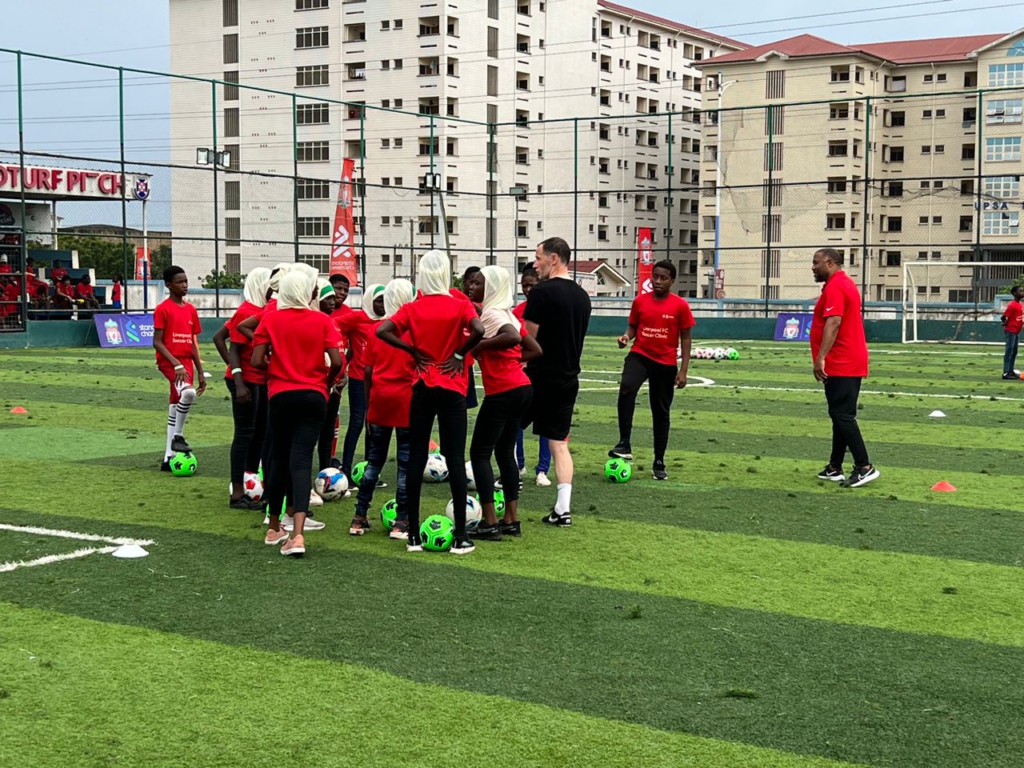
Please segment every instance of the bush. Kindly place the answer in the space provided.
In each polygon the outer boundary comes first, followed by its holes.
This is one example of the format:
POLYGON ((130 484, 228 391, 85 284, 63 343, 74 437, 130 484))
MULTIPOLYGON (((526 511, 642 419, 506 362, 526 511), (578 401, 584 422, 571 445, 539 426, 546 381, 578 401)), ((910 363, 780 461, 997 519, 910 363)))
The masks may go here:
POLYGON ((203 288, 210 289, 242 289, 246 276, 239 273, 230 273, 222 269, 219 273, 213 273, 207 274, 203 279, 203 288))

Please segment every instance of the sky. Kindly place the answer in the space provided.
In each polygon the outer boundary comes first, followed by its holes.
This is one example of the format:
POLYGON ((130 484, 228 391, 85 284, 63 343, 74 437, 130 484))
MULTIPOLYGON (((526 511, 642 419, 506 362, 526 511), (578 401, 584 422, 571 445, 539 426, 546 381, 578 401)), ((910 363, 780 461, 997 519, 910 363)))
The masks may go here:
MULTIPOLYGON (((808 32, 843 44, 1014 31, 1009 25, 1024 17, 1024 2, 991 3, 986 0, 919 0, 897 4, 891 0, 841 1, 829 7, 817 0, 775 0, 769 13, 763 0, 732 0, 727 11, 717 3, 683 4, 676 0, 620 0, 621 4, 756 45, 808 32)), ((169 70, 168 0, 135 0, 131 3, 108 0, 36 0, 18 3, 6 0, 0 47, 101 63, 161 71, 169 70)), ((116 161, 118 156, 117 73, 25 58, 26 149, 116 161)), ((166 81, 154 77, 131 80, 125 90, 126 145, 132 158, 160 160, 167 159, 169 95, 166 81)), ((14 55, 0 53, 0 162, 13 159, 3 151, 18 147, 14 55)), ((149 215, 151 229, 170 227, 168 174, 155 172, 149 215)), ((67 204, 62 213, 68 224, 120 217, 120 211, 98 210, 95 204, 67 204)), ((129 226, 140 226, 138 205, 130 213, 129 226)), ((74 161, 53 161, 53 165, 70 165, 74 161)))

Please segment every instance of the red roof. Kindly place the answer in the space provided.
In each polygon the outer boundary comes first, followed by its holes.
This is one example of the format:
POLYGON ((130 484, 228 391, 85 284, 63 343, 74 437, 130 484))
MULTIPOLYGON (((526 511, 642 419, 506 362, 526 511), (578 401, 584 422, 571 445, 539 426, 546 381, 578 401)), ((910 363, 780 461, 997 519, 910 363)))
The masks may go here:
POLYGON ((969 53, 999 40, 1005 35, 1000 34, 863 44, 846 46, 812 35, 805 34, 723 55, 713 59, 714 64, 754 61, 773 51, 793 58, 804 57, 857 54, 870 56, 896 64, 905 64, 964 60, 969 53))
POLYGON ((582 260, 578 261, 573 261, 569 263, 568 268, 570 272, 575 271, 581 272, 585 274, 589 274, 594 272, 601 266, 608 266, 606 261, 602 260, 582 260))
POLYGON ((697 28, 686 25, 661 17, 605 0, 598 0, 599 6, 621 14, 647 20, 651 22, 708 39, 743 49, 749 46, 745 43, 697 28))

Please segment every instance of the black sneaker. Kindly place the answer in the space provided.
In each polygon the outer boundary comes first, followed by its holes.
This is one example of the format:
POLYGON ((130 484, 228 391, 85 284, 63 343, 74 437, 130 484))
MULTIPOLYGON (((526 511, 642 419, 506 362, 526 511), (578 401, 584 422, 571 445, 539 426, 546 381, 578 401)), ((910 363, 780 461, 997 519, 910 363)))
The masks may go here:
POLYGON ((653 476, 655 480, 663 481, 668 479, 668 475, 664 461, 655 461, 653 465, 653 476))
MULTIPOLYGON (((503 490, 504 487, 500 479, 496 479, 494 485, 495 490, 503 490)), ((519 491, 522 491, 524 487, 523 481, 521 478, 518 482, 519 491)))
POLYGON ((835 482, 844 482, 846 479, 841 469, 834 468, 830 465, 826 465, 824 469, 817 474, 817 479, 835 482))
POLYGON ((520 520, 512 523, 499 523, 499 529, 502 535, 508 536, 519 537, 521 536, 521 525, 520 520))
POLYGON ((342 466, 341 460, 336 457, 332 457, 329 462, 329 466, 334 469, 341 470, 342 466))
POLYGON ((1005 373, 1001 376, 1003 380, 1013 380, 1019 378, 1011 373, 1005 373))
POLYGON ((844 486, 854 488, 863 486, 875 480, 880 476, 880 472, 872 466, 866 467, 856 467, 846 481, 844 486))
POLYGON ((470 539, 466 538, 460 541, 458 539, 449 550, 451 554, 458 555, 463 555, 471 553, 475 550, 475 546, 470 539))
POLYGON ((559 527, 568 527, 572 525, 571 514, 560 514, 553 510, 549 515, 542 519, 543 523, 559 527))
POLYGON ((367 517, 354 516, 350 525, 349 534, 352 536, 359 536, 369 531, 371 527, 370 523, 367 517))
POLYGON ((470 532, 470 538, 474 540, 489 541, 501 541, 503 537, 500 524, 496 524, 492 526, 482 524, 477 527, 475 531, 470 532))
POLYGON ((160 469, 161 472, 171 472, 169 461, 165 459, 161 462, 160 469))
POLYGON ((410 531, 406 542, 406 552, 423 552, 423 546, 418 532, 410 531))
POLYGON ((175 435, 172 440, 171 446, 171 450, 177 453, 183 453, 188 454, 192 452, 191 448, 183 436, 184 435, 175 435))
POLYGON ((237 499, 230 500, 229 504, 229 508, 239 510, 252 511, 258 509, 262 509, 263 505, 255 503, 250 499, 244 496, 237 499))
POLYGON ((611 458, 619 458, 629 461, 633 460, 630 443, 621 440, 613 449, 608 452, 608 456, 611 458))
POLYGON ((388 484, 384 481, 382 479, 378 479, 376 486, 376 489, 380 489, 387 488, 388 484))

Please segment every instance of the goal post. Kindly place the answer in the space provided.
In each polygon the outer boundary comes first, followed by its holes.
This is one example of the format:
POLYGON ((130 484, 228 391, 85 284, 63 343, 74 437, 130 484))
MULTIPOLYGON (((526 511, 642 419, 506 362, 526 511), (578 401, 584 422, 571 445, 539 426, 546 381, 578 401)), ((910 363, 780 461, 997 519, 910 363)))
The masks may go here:
POLYGON ((1024 274, 1024 261, 976 262, 929 261, 923 259, 903 264, 902 305, 902 343, 955 343, 972 344, 995 343, 979 337, 975 330, 974 321, 998 323, 1005 305, 1004 290, 1024 274))

